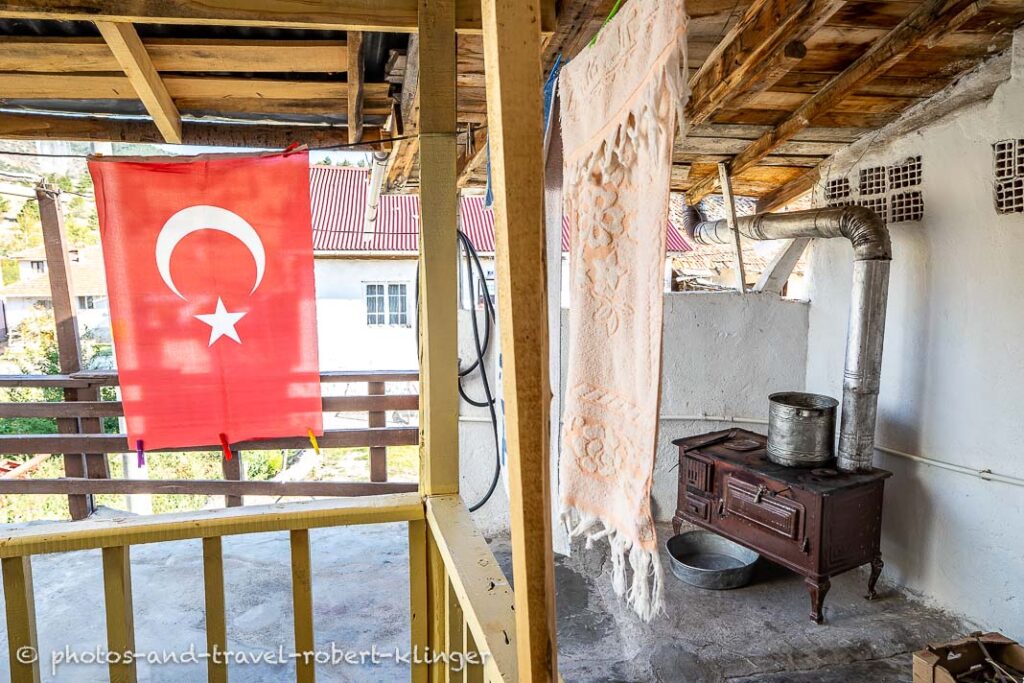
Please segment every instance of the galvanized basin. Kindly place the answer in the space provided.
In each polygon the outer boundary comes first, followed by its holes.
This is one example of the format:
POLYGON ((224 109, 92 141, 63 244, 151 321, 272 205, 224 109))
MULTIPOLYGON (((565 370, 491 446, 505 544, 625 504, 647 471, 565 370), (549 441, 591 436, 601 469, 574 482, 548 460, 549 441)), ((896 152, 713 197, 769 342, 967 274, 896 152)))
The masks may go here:
POLYGON ((834 452, 837 400, 831 397, 817 394, 798 392, 784 392, 770 395, 767 453, 768 460, 780 465, 794 467, 820 467, 834 458, 834 452))
POLYGON ((671 558, 671 568, 676 577, 691 585, 706 589, 721 590, 742 587, 750 582, 755 564, 760 557, 758 553, 704 529, 686 532, 672 537, 665 543, 671 558))

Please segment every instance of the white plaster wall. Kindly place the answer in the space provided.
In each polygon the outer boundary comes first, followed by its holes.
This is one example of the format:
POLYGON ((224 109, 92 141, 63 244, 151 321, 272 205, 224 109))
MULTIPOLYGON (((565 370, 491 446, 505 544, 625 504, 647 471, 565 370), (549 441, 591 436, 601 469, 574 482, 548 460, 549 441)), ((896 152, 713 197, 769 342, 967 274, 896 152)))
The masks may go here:
POLYGON ((416 259, 341 259, 317 258, 314 263, 316 291, 320 366, 322 370, 408 370, 417 368, 415 306, 415 283, 416 259), (364 285, 369 282, 407 283, 408 306, 410 325, 406 327, 388 326, 367 326, 364 285))
MULTIPOLYGON (((767 396, 774 391, 803 390, 807 351, 808 304, 767 294, 741 294, 728 292, 689 292, 665 294, 664 351, 661 416, 652 496, 654 513, 658 521, 669 521, 674 514, 677 502, 678 452, 671 440, 704 432, 741 425, 764 433, 763 425, 743 425, 699 419, 700 415, 767 418, 767 396)), ((486 489, 493 467, 493 437, 488 423, 468 420, 481 420, 487 411, 462 405, 462 486, 467 500, 474 500, 486 489)), ((494 500, 474 517, 479 525, 489 530, 507 526, 507 502, 502 484, 494 500)), ((468 350, 468 314, 464 312, 460 327, 460 349, 468 350)), ((568 311, 562 310, 562 339, 568 339, 568 311)), ((472 395, 481 395, 475 379, 465 384, 472 395)), ((563 363, 562 391, 566 368, 563 363)), ((562 357, 568 350, 563 342, 562 357)))
POLYGON ((765 425, 707 421, 693 418, 701 415, 767 419, 768 395, 775 391, 803 391, 807 349, 808 307, 806 303, 768 294, 728 292, 685 292, 666 294, 664 332, 661 415, 652 498, 654 513, 657 521, 669 521, 676 511, 678 485, 678 448, 671 443, 674 439, 737 426, 766 434, 765 425))
MULTIPOLYGON (((979 103, 885 146, 873 146, 860 165, 890 163, 915 154, 923 154, 924 221, 892 225, 893 258, 876 444, 896 450, 977 469, 1024 477, 1024 434, 1019 417, 1024 406, 1024 314, 1020 290, 1024 268, 1024 214, 998 215, 993 206, 993 141, 1024 137, 1024 82, 1019 31, 1014 79, 1002 85, 990 101, 979 103)), ((875 465, 894 471, 887 486, 883 533, 885 576, 990 629, 1024 641, 1024 488, 991 482, 878 452, 875 465)), ((841 387, 851 270, 851 248, 842 240, 815 242, 810 259, 810 320, 807 389, 837 395, 841 387)))

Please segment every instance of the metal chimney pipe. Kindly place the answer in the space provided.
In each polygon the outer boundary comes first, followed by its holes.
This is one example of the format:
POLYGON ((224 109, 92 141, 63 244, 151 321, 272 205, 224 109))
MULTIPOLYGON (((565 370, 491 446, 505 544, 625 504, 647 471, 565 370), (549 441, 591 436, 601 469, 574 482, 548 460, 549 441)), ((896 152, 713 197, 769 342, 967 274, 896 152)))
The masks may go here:
MULTIPOLYGON (((773 240, 803 237, 818 238, 846 237, 854 247, 854 265, 844 378, 838 461, 839 470, 858 471, 870 469, 872 465, 891 254, 890 238, 884 223, 875 213, 865 207, 836 207, 778 214, 761 214, 738 218, 737 228, 744 237, 756 240, 773 240)), ((725 220, 705 221, 697 208, 687 206, 683 218, 684 228, 697 244, 732 244, 733 236, 725 220)))
POLYGON ((389 156, 387 152, 374 151, 372 158, 372 165, 367 196, 367 202, 364 217, 363 242, 370 242, 374 234, 378 211, 380 197, 383 187, 386 167, 389 156))

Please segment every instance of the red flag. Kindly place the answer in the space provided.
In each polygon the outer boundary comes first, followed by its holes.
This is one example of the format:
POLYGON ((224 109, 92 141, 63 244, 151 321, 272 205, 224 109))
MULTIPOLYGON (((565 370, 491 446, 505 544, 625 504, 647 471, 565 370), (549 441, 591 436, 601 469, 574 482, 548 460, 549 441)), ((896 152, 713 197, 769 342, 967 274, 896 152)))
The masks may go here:
POLYGON ((94 181, 107 277, 113 337, 130 444, 141 438, 147 449, 220 444, 222 433, 231 441, 322 433, 307 153, 281 155, 118 160, 97 158, 88 163, 94 181))

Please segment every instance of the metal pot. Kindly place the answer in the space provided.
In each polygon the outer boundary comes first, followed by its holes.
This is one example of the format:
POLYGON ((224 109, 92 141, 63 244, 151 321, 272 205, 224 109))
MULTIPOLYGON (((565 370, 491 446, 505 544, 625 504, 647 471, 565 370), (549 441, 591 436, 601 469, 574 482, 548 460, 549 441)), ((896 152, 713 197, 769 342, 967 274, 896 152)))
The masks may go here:
POLYGON ((666 543, 671 559, 671 571, 681 580, 691 585, 706 589, 721 590, 742 587, 750 582, 759 554, 732 541, 705 530, 695 530, 671 537, 666 543))
POLYGON ((793 467, 816 467, 825 464, 834 457, 837 400, 828 396, 799 392, 783 392, 770 395, 769 426, 767 449, 768 459, 777 464, 793 467))

